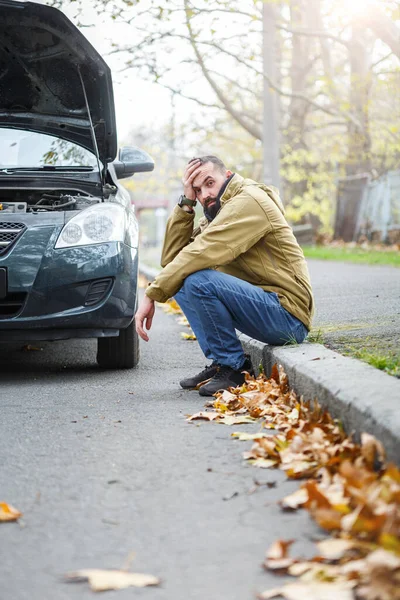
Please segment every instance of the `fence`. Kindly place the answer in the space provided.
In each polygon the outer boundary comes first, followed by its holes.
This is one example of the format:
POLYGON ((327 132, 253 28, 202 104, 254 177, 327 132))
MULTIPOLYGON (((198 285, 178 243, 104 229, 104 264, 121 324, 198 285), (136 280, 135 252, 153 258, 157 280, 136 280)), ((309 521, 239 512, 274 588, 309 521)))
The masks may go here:
POLYGON ((400 171, 391 171, 373 182, 368 175, 359 175, 343 179, 339 181, 337 197, 337 206, 334 238, 346 241, 357 241, 361 238, 366 238, 374 242, 380 242, 391 243, 400 242, 400 171))

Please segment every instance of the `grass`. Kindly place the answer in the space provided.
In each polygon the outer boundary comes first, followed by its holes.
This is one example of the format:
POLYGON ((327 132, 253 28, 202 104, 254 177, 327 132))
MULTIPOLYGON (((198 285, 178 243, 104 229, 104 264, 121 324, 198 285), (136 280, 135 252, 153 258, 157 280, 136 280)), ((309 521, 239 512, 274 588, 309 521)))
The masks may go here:
POLYGON ((343 355, 352 357, 364 361, 372 366, 389 374, 400 378, 400 352, 398 340, 398 336, 380 338, 379 336, 356 337, 339 337, 333 338, 329 336, 329 332, 342 331, 356 329, 356 327, 339 326, 325 326, 318 329, 312 329, 308 335, 307 341, 311 343, 317 343, 325 345, 343 355))
POLYGON ((317 329, 319 330, 312 329, 309 333, 307 337, 307 341, 311 343, 316 343, 323 344, 324 342, 324 337, 321 328, 317 329))
POLYGON ((319 246, 304 246, 303 250, 306 257, 323 260, 342 261, 375 265, 388 265, 400 268, 400 252, 392 250, 379 250, 367 249, 360 247, 341 247, 319 246))
POLYGON ((390 375, 400 377, 400 356, 396 356, 396 354, 392 353, 371 352, 366 349, 360 349, 348 348, 348 353, 352 356, 366 362, 374 367, 387 373, 390 375))

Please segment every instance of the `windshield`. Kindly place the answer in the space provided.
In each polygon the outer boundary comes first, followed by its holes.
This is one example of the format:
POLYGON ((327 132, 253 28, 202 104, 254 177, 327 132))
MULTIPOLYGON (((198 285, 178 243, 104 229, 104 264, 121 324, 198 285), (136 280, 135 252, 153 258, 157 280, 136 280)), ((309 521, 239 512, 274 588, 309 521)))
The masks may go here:
POLYGON ((73 167, 82 166, 98 168, 96 156, 86 149, 71 142, 45 134, 23 130, 0 128, 0 168, 21 167, 39 168, 47 165, 65 167, 73 167))

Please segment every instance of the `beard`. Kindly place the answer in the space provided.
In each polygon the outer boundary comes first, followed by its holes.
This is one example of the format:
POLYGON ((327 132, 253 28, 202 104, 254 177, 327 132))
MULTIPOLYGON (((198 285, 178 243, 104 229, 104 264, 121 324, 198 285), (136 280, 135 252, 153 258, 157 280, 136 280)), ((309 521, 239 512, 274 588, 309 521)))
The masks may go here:
POLYGON ((206 199, 204 206, 204 213, 208 220, 213 220, 218 212, 220 207, 220 203, 218 198, 213 197, 206 199))

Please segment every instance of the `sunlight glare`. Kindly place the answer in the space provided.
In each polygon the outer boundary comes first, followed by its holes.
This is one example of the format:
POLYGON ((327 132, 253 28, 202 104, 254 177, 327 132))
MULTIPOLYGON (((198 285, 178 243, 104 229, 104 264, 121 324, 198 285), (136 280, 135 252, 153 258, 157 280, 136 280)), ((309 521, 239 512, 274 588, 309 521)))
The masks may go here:
POLYGON ((368 11, 368 9, 372 3, 372 1, 370 0, 347 0, 349 1, 345 3, 346 8, 351 14, 356 15, 360 15, 368 11))

